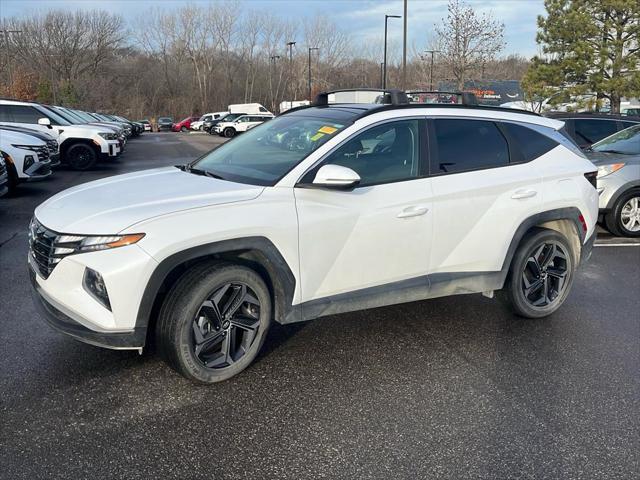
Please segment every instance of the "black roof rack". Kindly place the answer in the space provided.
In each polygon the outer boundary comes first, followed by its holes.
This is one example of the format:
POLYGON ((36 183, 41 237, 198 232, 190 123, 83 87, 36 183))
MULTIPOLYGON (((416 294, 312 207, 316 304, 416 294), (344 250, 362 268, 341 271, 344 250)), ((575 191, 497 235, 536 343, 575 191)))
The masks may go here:
MULTIPOLYGON (((347 89, 333 90, 319 93, 316 98, 312 106, 322 106, 329 105, 329 95, 331 94, 347 92, 357 92, 361 91, 366 92, 380 92, 381 94, 380 98, 376 99, 375 103, 395 105, 403 105, 410 104, 406 92, 398 89, 386 89, 364 88, 353 88, 347 89)), ((352 104, 357 102, 348 102, 352 104)))

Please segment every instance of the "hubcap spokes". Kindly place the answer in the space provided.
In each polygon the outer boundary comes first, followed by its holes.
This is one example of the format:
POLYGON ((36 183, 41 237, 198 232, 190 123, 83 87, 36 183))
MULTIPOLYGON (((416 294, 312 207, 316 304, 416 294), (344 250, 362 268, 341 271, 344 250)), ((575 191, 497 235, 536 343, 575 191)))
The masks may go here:
POLYGON ((222 368, 230 366, 237 361, 248 351, 256 337, 260 321, 260 304, 255 293, 246 285, 238 283, 228 283, 218 289, 206 300, 202 304, 192 323, 194 354, 207 368, 222 368))
POLYGON ((545 243, 535 249, 532 254, 527 260, 522 275, 522 287, 525 298, 533 307, 545 307, 552 303, 559 298, 564 290, 568 272, 569 262, 568 258, 562 247, 555 243, 545 243))
POLYGON ((621 213, 621 222, 625 229, 632 232, 636 232, 640 231, 640 197, 633 197, 626 202, 622 208, 621 213))

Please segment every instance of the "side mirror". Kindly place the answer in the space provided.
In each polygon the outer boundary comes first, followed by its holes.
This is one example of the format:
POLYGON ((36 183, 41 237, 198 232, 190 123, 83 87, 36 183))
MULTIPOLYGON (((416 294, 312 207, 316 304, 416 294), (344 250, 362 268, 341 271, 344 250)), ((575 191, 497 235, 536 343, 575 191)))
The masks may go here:
POLYGON ((45 117, 41 118, 39 118, 37 123, 40 125, 51 127, 51 123, 49 119, 45 117))
POLYGON ((359 175, 351 169, 340 165, 327 164, 321 167, 318 171, 313 181, 313 185, 329 188, 340 189, 347 189, 355 187, 361 180, 359 175))

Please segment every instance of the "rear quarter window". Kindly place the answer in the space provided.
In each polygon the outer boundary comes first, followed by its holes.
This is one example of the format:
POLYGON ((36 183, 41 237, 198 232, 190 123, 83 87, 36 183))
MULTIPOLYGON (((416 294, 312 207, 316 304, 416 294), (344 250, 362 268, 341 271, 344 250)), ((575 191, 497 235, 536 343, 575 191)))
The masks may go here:
POLYGON ((514 149, 511 160, 513 163, 522 162, 528 162, 536 159, 556 147, 558 143, 550 138, 530 128, 520 125, 508 123, 500 124, 509 137, 511 145, 514 149))
POLYGON ((588 146, 618 131, 617 122, 615 119, 610 120, 604 119, 574 119, 574 128, 577 142, 581 146, 588 146))

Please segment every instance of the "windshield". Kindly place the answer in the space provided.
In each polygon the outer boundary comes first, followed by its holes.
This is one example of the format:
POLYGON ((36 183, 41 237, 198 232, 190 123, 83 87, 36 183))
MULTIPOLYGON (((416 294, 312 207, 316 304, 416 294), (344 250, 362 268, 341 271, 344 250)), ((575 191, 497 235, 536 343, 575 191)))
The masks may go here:
POLYGON ((55 124, 62 126, 68 126, 72 124, 72 121, 69 120, 64 116, 58 113, 52 108, 43 105, 40 107, 46 110, 46 114, 53 122, 55 124))
POLYGON ((594 144, 591 149, 597 152, 605 152, 634 155, 640 155, 640 124, 638 124, 618 132, 594 144))
POLYGON ((220 118, 220 123, 225 122, 230 122, 241 116, 246 115, 243 113, 233 113, 225 116, 221 119, 220 118))
POLYGON ((162 123, 172 122, 172 118, 168 117, 160 117, 158 121, 162 123))
POLYGON ((272 186, 293 167, 346 126, 330 120, 313 117, 304 117, 296 115, 278 117, 252 129, 201 158, 193 166, 229 181, 266 186, 272 186))
POLYGON ((87 124, 86 120, 79 116, 74 112, 65 108, 61 107, 54 107, 58 113, 59 114, 63 116, 75 124, 87 124))

